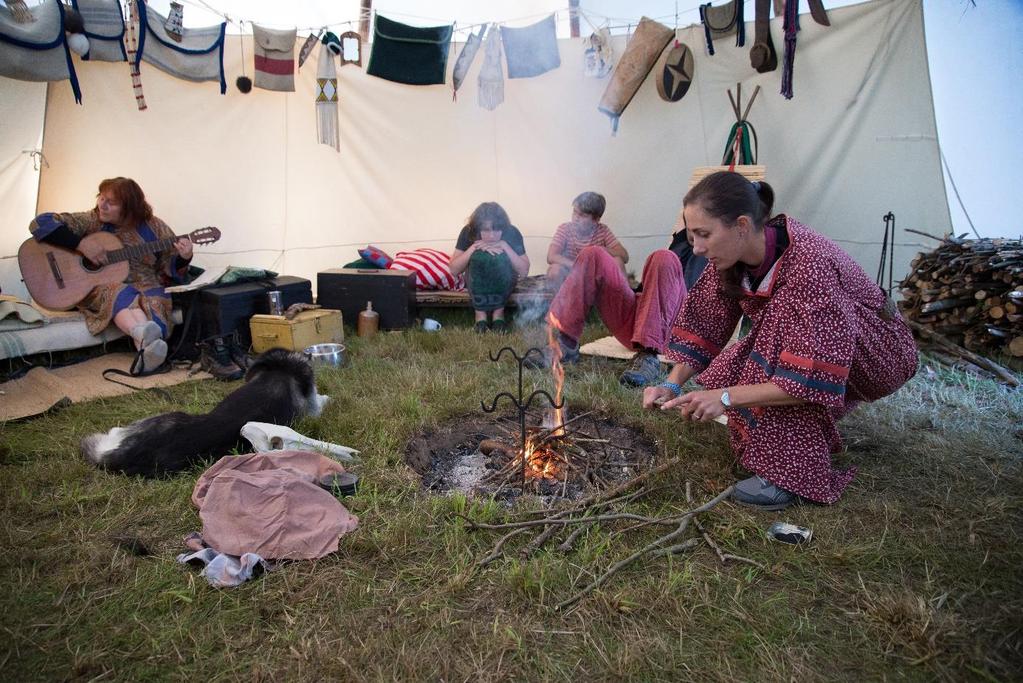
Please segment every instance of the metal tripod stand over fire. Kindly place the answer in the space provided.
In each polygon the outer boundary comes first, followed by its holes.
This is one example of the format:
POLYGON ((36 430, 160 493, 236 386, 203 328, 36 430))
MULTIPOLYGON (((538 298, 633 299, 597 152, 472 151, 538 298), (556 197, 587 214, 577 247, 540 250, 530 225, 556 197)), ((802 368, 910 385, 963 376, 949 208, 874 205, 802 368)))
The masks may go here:
POLYGON ((559 404, 547 391, 540 389, 534 390, 523 403, 523 369, 525 360, 534 352, 542 358, 544 353, 537 347, 530 347, 523 356, 519 356, 511 347, 503 347, 495 354, 491 351, 489 355, 491 362, 498 362, 505 351, 509 352, 517 362, 518 370, 518 396, 516 397, 507 392, 500 392, 494 398, 489 408, 482 400, 481 407, 485 413, 492 413, 496 410, 498 401, 503 397, 507 397, 518 411, 520 432, 520 445, 519 456, 522 462, 522 485, 524 489, 527 481, 527 467, 526 456, 527 434, 525 422, 526 418, 526 413, 535 398, 539 396, 546 398, 552 408, 556 411, 560 411, 564 405, 564 398, 559 404))

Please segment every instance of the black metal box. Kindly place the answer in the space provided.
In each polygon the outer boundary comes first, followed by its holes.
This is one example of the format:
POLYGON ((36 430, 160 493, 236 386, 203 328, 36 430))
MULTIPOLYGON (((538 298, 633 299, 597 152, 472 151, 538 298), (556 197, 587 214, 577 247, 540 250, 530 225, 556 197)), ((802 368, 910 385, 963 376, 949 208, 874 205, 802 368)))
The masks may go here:
POLYGON ((207 337, 229 334, 237 331, 240 344, 247 347, 251 342, 249 319, 253 314, 269 314, 267 292, 277 290, 281 292, 282 305, 285 309, 295 303, 312 303, 311 281, 291 276, 281 276, 276 278, 228 285, 217 285, 204 288, 199 293, 199 308, 202 337, 207 337))
POLYGON ((413 271, 376 269, 332 269, 317 273, 317 302, 325 308, 342 310, 342 320, 349 325, 356 325, 359 312, 365 310, 367 302, 372 302, 374 310, 379 313, 379 324, 381 329, 397 329, 409 327, 414 323, 416 309, 415 288, 416 279, 413 271))

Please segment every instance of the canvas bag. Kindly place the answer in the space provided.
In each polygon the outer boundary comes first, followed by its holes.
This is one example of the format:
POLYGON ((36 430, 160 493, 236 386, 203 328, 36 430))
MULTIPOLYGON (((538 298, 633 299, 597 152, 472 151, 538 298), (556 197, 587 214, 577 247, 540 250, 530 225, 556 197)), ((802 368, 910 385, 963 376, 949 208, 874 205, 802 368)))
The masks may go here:
POLYGON ((478 103, 480 107, 492 111, 504 101, 504 79, 502 61, 501 31, 491 30, 484 45, 484 60, 478 78, 478 103))
POLYGON ((646 17, 642 17, 624 52, 598 105, 598 110, 611 117, 613 130, 616 131, 620 117, 653 67, 660 54, 675 35, 674 30, 646 17))
POLYGON ((555 14, 527 27, 516 28, 501 26, 502 42, 508 69, 508 78, 525 78, 538 76, 560 66, 560 57, 557 44, 555 14))
POLYGON ((136 66, 143 60, 169 74, 185 80, 198 82, 209 81, 219 81, 221 94, 227 93, 223 64, 224 39, 227 22, 203 28, 183 28, 181 42, 176 42, 170 37, 165 28, 166 18, 151 8, 144 2, 138 2, 140 37, 136 66))
POLYGON ((374 28, 374 40, 367 70, 368 74, 395 82, 412 85, 444 84, 446 77, 446 66, 453 29, 452 25, 429 27, 412 27, 376 14, 374 28))
POLYGON ((0 7, 0 75, 22 81, 55 81, 70 80, 76 103, 81 103, 82 95, 67 41, 64 24, 64 14, 59 0, 48 0, 29 10, 36 21, 20 24, 6 7, 0 7))
POLYGON ((253 24, 254 62, 254 87, 274 91, 295 92, 294 71, 294 46, 298 29, 284 30, 267 29, 253 24))
POLYGON ((94 61, 127 62, 127 55, 124 42, 125 32, 125 25, 119 2, 115 0, 72 0, 72 5, 82 16, 85 27, 85 33, 91 47, 82 60, 94 61))

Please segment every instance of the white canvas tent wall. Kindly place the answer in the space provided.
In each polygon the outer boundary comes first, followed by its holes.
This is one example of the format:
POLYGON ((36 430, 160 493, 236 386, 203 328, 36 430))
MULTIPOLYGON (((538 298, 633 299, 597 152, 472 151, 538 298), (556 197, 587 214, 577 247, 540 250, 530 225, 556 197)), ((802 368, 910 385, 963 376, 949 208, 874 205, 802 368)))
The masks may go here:
MULTIPOLYGON (((693 167, 718 164, 733 117, 725 91, 740 81, 747 95, 760 83, 763 91, 749 117, 760 135, 760 157, 779 196, 777 209, 798 217, 842 243, 870 273, 877 267, 883 213, 894 210, 901 224, 940 233, 950 227, 939 159, 919 0, 879 0, 831 11, 833 27, 823 28, 804 18, 799 36, 793 101, 778 96, 780 71, 759 76, 749 68, 748 51, 720 40, 715 57, 704 55, 702 29, 694 25, 677 33, 697 54, 695 85, 679 104, 664 103, 649 78, 625 113, 618 136, 610 137, 608 120, 595 109, 606 82, 583 77, 580 41, 561 41, 562 67, 537 78, 506 81, 505 103, 492 113, 476 107, 475 67, 454 104, 448 86, 413 87, 382 81, 350 65, 339 70, 341 154, 316 142, 313 102, 315 61, 297 75, 297 93, 218 94, 216 84, 179 81, 143 64, 143 80, 149 111, 137 113, 125 64, 88 64, 79 69, 85 104, 76 107, 66 82, 49 87, 43 152, 51 164, 42 171, 38 210, 80 210, 91 206, 98 179, 123 174, 139 180, 159 214, 181 233, 210 223, 222 227, 224 240, 198 254, 197 265, 251 265, 315 279, 315 272, 355 259, 355 249, 371 242, 389 251, 428 245, 450 251, 463 220, 481 200, 501 202, 524 233, 534 272, 542 272, 545 251, 554 228, 568 216, 571 198, 586 188, 602 191, 610 203, 606 218, 631 253, 637 269, 650 251, 665 246, 693 167)), ((227 74, 241 74, 239 37, 232 37, 226 51, 227 74)), ((917 246, 901 243, 896 250, 896 271, 901 274, 917 246)), ((771 22, 775 45, 782 51, 781 20, 771 22)), ((27 232, 12 240, 5 228, 4 256, 27 232)), ((13 288, 7 267, 3 291, 13 288)))

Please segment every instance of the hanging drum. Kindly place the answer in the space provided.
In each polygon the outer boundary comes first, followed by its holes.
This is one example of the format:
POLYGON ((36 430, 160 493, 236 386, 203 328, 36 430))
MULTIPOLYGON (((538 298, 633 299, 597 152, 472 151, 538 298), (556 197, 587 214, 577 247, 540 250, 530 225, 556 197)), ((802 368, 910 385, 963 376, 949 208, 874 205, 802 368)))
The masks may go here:
POLYGON ((656 82, 658 93, 662 99, 668 102, 676 102, 683 98, 690 88, 694 74, 694 59, 692 50, 685 44, 676 42, 674 46, 666 52, 656 72, 657 76, 656 82))

